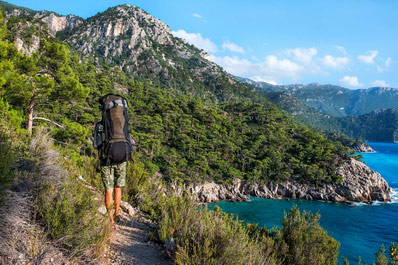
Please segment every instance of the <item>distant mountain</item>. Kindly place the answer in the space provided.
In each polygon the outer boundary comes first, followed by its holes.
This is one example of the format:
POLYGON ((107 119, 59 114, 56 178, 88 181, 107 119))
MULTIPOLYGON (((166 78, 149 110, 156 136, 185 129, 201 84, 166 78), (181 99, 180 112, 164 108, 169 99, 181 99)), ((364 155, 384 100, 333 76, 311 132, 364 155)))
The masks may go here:
POLYGON ((329 85, 310 84, 305 86, 287 86, 287 89, 293 93, 298 98, 303 101, 307 105, 325 113, 335 116, 358 115, 365 114, 378 109, 387 108, 398 108, 398 88, 376 87, 365 89, 352 90, 337 86, 329 85))
MULTIPOLYGON (((85 20, 79 17, 70 15, 66 16, 61 16, 53 12, 28 10, 30 11, 0 1, 0 6, 7 10, 6 17, 14 16, 23 17, 33 16, 38 21, 46 24, 50 34, 67 43, 74 49, 78 51, 82 58, 92 60, 97 67, 119 68, 129 75, 134 75, 137 80, 149 79, 155 84, 179 89, 200 98, 206 102, 216 103, 239 98, 245 98, 257 101, 264 105, 270 105, 269 101, 255 93, 251 87, 238 81, 219 66, 208 60, 210 56, 203 50, 199 49, 182 39, 174 37, 168 26, 163 22, 135 6, 129 5, 116 6, 85 20)), ((38 50, 39 38, 33 33, 33 43, 31 37, 23 38, 22 36, 32 35, 26 32, 22 34, 15 34, 20 36, 16 42, 20 50, 30 53, 38 50)))
POLYGON ((288 91, 308 106, 329 115, 339 117, 350 115, 359 115, 369 113, 375 110, 385 108, 398 108, 398 88, 380 87, 375 87, 367 89, 361 89, 353 90, 338 86, 332 85, 321 85, 316 83, 305 85, 298 84, 288 85, 274 85, 264 82, 258 82, 244 78, 240 78, 239 80, 255 87, 257 91, 261 90, 269 92, 281 91, 288 91))
POLYGON ((367 140, 372 141, 398 142, 398 109, 380 109, 367 114, 355 116, 350 116, 342 117, 338 119, 341 125, 343 131, 345 131, 348 135, 352 136, 356 136, 358 135, 367 140))
POLYGON ((302 121, 306 124, 313 127, 321 129, 323 131, 335 131, 337 132, 342 131, 340 124, 337 117, 331 116, 316 110, 308 106, 296 97, 289 91, 279 92, 267 92, 263 91, 258 93, 260 93, 269 99, 275 104, 282 109, 289 113, 289 114, 302 121))
MULTIPOLYGON (((353 91, 342 87, 327 85, 311 84, 306 86, 300 85, 275 86, 264 82, 256 82, 249 79, 236 77, 241 81, 253 86, 257 92, 262 94, 282 109, 302 121, 306 124, 317 128, 323 131, 337 132, 341 132, 351 137, 374 141, 398 142, 398 109, 394 108, 386 109, 386 108, 374 110, 372 112, 360 115, 349 115, 337 117, 327 114, 309 106, 309 102, 323 109, 328 109, 328 113, 336 113, 337 109, 331 104, 321 104, 317 105, 314 103, 321 103, 320 98, 333 98, 334 102, 340 102, 340 104, 348 104, 347 95, 355 93, 357 99, 356 106, 359 106, 361 102, 365 102, 373 98, 376 106, 381 105, 384 99, 387 105, 398 105, 398 102, 389 99, 390 96, 394 98, 398 89, 388 88, 373 88, 353 91), (298 96, 302 96, 312 90, 313 95, 310 99, 300 100, 298 96), (319 91, 320 96, 316 95, 319 91)), ((347 109, 356 109, 352 108, 347 107, 347 109)))

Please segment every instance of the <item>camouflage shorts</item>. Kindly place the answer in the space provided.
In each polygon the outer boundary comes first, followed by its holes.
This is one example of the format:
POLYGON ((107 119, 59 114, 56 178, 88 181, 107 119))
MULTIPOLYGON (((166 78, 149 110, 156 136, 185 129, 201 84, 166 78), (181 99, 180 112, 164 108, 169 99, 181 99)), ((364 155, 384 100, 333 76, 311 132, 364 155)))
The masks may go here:
POLYGON ((120 164, 106 166, 104 165, 101 166, 101 174, 103 183, 106 190, 111 189, 113 189, 115 186, 120 187, 125 187, 126 177, 127 162, 124 162, 120 164))

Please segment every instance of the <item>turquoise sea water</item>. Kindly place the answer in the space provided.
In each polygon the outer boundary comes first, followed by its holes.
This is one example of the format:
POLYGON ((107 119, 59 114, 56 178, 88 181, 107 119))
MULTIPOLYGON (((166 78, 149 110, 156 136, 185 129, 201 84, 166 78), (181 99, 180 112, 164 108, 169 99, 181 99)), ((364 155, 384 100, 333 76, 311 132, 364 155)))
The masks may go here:
POLYGON ((251 198, 251 202, 232 203, 223 201, 216 204, 226 212, 238 215, 240 219, 249 222, 256 222, 263 226, 270 228, 276 226, 281 226, 281 220, 285 212, 289 211, 291 207, 295 204, 302 210, 321 213, 321 218, 320 223, 329 233, 332 236, 341 243, 340 250, 341 255, 348 258, 351 264, 357 264, 359 255, 365 264, 370 264, 376 259, 374 254, 379 248, 383 242, 387 249, 391 242, 398 242, 398 144, 386 143, 377 143, 371 142, 370 145, 375 149, 376 153, 370 153, 362 154, 367 164, 373 169, 379 172, 387 181, 394 190, 393 195, 393 201, 390 203, 383 203, 377 202, 371 205, 359 204, 352 206, 341 204, 314 201, 296 200, 273 200, 257 198, 251 198))

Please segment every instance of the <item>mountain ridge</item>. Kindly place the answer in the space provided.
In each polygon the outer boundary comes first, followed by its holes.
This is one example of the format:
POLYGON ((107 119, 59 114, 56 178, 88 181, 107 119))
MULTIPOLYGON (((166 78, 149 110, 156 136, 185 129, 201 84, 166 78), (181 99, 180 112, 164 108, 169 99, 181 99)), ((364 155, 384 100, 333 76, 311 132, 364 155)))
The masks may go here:
POLYGON ((318 83, 313 83, 305 85, 301 84, 281 85, 274 85, 264 82, 258 82, 245 78, 237 78, 241 81, 266 92, 283 92, 288 91, 308 106, 311 107, 328 115, 339 117, 365 114, 381 108, 398 108, 398 88, 384 87, 372 87, 365 89, 356 89, 354 90, 335 85, 328 84, 322 85, 318 83))

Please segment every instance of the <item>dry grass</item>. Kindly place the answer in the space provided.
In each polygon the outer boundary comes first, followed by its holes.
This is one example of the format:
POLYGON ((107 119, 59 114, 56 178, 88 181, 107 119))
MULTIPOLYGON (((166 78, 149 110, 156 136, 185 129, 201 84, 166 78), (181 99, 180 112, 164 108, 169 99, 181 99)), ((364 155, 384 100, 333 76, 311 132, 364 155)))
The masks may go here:
POLYGON ((0 209, 0 234, 2 235, 0 238, 0 264, 61 264, 69 260, 56 246, 53 242, 51 243, 46 240, 46 234, 40 226, 32 221, 34 212, 32 202, 33 198, 31 194, 27 192, 16 192, 8 191, 5 203, 0 209))
POLYGON ((34 192, 35 204, 38 213, 37 218, 44 226, 51 240, 57 241, 60 246, 65 249, 68 257, 79 257, 90 261, 103 251, 109 233, 109 225, 106 218, 97 211, 101 202, 95 200, 97 194, 79 179, 78 169, 74 167, 73 163, 67 159, 63 157, 53 144, 51 137, 46 132, 44 128, 38 128, 30 143, 30 153, 35 161, 35 188, 34 192))

